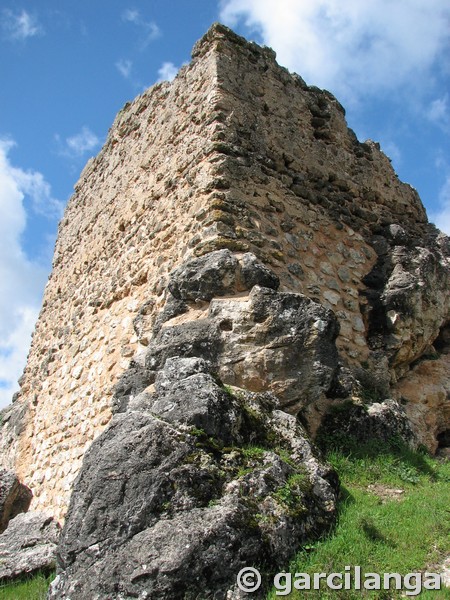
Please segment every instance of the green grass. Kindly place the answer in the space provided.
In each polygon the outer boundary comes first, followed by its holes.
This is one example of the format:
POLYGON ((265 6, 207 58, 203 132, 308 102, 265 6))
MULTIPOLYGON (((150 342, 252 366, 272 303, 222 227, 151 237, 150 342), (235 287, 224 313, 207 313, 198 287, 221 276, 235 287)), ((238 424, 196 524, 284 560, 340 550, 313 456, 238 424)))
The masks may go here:
POLYGON ((0 583, 0 600, 46 600, 48 588, 51 582, 55 577, 54 573, 47 575, 39 573, 32 577, 11 583, 0 583))
MULTIPOLYGON (((329 443, 326 452, 327 459, 339 473, 342 489, 335 529, 326 537, 308 546, 297 555, 286 570, 291 573, 345 573, 345 566, 361 566, 362 572, 383 573, 387 572, 404 574, 428 570, 434 572, 449 551, 450 495, 450 462, 440 462, 420 452, 413 452, 397 441, 387 445, 377 444, 353 444, 348 438, 344 444, 329 443), (367 489, 370 484, 377 484, 388 496, 383 498, 367 489), (403 490, 403 494, 389 496, 389 489, 403 490)), ((349 600, 360 598, 383 600, 401 597, 401 591, 328 591, 323 582, 321 591, 294 590, 287 597, 294 599, 349 600)), ((437 591, 423 591, 418 597, 422 600, 439 600, 450 599, 450 589, 437 591)), ((273 589, 268 596, 271 600, 281 597, 273 589)))

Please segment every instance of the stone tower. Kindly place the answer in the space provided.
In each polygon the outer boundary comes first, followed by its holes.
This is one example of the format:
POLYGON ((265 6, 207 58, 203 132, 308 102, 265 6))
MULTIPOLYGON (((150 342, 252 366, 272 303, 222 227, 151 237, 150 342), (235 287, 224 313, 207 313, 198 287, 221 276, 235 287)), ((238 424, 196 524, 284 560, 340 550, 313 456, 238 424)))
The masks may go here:
MULTIPOLYGON (((111 421, 112 413, 132 401, 138 369, 157 370, 159 363, 150 349, 158 335, 159 348, 166 343, 160 333, 188 322, 200 323, 216 315, 221 348, 213 357, 222 382, 255 392, 274 391, 287 411, 298 414, 313 434, 333 398, 358 397, 368 380, 381 398, 407 399, 407 412, 418 439, 434 451, 448 427, 449 358, 449 240, 429 223, 416 191, 399 180, 376 142, 360 143, 346 124, 344 107, 328 92, 311 86, 276 63, 274 51, 249 43, 221 25, 214 25, 193 49, 192 60, 172 82, 155 85, 119 111, 102 151, 85 166, 60 225, 53 265, 18 397, 3 415, 0 458, 33 492, 33 509, 49 509, 58 519, 65 516, 72 486, 87 449, 111 421), (314 321, 318 334, 303 340, 305 362, 290 363, 288 331, 277 345, 269 341, 261 320, 245 325, 255 286, 300 294, 332 311, 339 325, 320 338, 323 318, 314 321), (325 367, 309 381, 320 359, 326 345, 325 367), (432 352, 440 355, 430 367, 426 359, 432 352)), ((177 353, 196 354, 186 343, 177 353)), ((153 383, 150 374, 144 384, 151 391, 153 383)))

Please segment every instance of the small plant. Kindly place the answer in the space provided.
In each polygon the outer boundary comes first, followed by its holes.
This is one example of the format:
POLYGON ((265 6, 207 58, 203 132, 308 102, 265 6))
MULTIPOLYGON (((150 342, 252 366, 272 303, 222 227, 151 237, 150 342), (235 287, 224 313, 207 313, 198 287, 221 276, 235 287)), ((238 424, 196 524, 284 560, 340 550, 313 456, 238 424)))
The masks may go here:
POLYGON ((305 473, 297 473, 289 477, 289 478, 285 485, 278 489, 274 494, 275 499, 289 509, 289 514, 292 516, 297 516, 306 510, 302 500, 307 487, 309 487, 309 480, 305 473))
POLYGON ((278 447, 274 449, 276 453, 281 459, 281 460, 290 466, 294 468, 298 468, 295 462, 290 455, 285 449, 278 447))
POLYGON ((198 438, 198 442, 196 443, 196 447, 203 448, 216 452, 216 451, 221 452, 223 451, 223 447, 218 440, 216 440, 212 437, 207 435, 207 433, 201 428, 197 428, 196 426, 192 426, 189 430, 190 434, 195 437, 198 438))
POLYGON ((263 457, 267 450, 261 447, 255 446, 250 446, 242 448, 242 455, 248 459, 257 459, 263 457))
POLYGON ((420 478, 415 468, 405 464, 400 463, 394 467, 394 471, 402 481, 413 484, 417 484, 420 480, 420 478))
POLYGON ((193 426, 189 429, 189 433, 194 436, 204 438, 202 437, 207 437, 207 436, 206 432, 202 429, 193 426))
POLYGON ((238 478, 244 477, 246 475, 252 472, 255 469, 252 467, 244 466, 240 466, 237 471, 236 476, 238 478))
POLYGON ((241 448, 235 448, 240 454, 243 460, 243 464, 238 468, 237 473, 238 478, 242 477, 251 472, 260 465, 261 460, 266 452, 267 450, 264 448, 256 446, 249 446, 241 448))

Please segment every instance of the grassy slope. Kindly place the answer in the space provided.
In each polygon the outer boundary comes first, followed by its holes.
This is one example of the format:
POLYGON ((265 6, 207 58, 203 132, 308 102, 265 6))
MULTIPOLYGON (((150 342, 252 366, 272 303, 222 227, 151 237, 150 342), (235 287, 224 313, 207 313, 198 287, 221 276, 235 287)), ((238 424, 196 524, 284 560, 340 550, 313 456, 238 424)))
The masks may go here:
MULTIPOLYGON (((421 453, 414 453, 397 443, 382 447, 378 444, 362 446, 350 442, 335 444, 329 440, 326 456, 339 473, 342 484, 342 496, 340 501, 338 522, 334 531, 327 537, 299 553, 290 566, 289 573, 345 572, 345 565, 362 566, 362 572, 382 573, 387 572, 397 572, 401 574, 428 570, 433 572, 449 552, 450 478, 450 462, 440 462, 421 453), (402 494, 392 493, 392 497, 380 498, 380 489, 389 495, 389 490, 403 490, 402 494), (374 484, 378 484, 377 495, 367 487, 374 484)), ((368 592, 336 591, 328 592, 325 587, 319 591, 293 591, 289 598, 339 599, 368 598, 382 600, 401 597, 401 592, 389 591, 368 592)), ((419 598, 441 600, 450 598, 450 589, 438 591, 423 591, 419 598)), ((269 595, 270 599, 278 598, 274 589, 269 595)))

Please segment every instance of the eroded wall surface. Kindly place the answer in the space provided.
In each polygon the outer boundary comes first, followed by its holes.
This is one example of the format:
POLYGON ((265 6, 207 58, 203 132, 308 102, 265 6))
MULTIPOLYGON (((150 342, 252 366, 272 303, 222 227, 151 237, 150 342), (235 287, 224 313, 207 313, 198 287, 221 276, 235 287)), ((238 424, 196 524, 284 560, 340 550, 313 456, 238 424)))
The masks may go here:
MULTIPOLYGON (((448 268, 448 241, 427 224, 426 213, 415 190, 397 179, 389 160, 374 142, 360 143, 346 124, 344 109, 331 94, 306 85, 302 79, 277 65, 273 51, 251 44, 221 26, 214 26, 194 48, 192 62, 171 82, 156 85, 122 109, 112 127, 103 150, 85 167, 60 225, 53 266, 13 415, 3 421, 2 463, 15 470, 34 493, 33 509, 51 509, 59 519, 64 516, 73 482, 87 448, 110 421, 114 387, 133 359, 145 348, 151 338, 154 318, 164 305, 169 272, 187 260, 226 247, 239 256, 250 251, 279 276, 282 291, 302 293, 334 311, 341 325, 336 344, 343 365, 367 369, 376 374, 381 368, 387 386, 407 376, 411 364, 429 348, 449 318, 448 268), (139 330, 132 324, 139 315, 139 330)), ((199 318, 193 307, 186 318, 199 318)), ((448 360, 442 370, 448 375, 448 360)))

